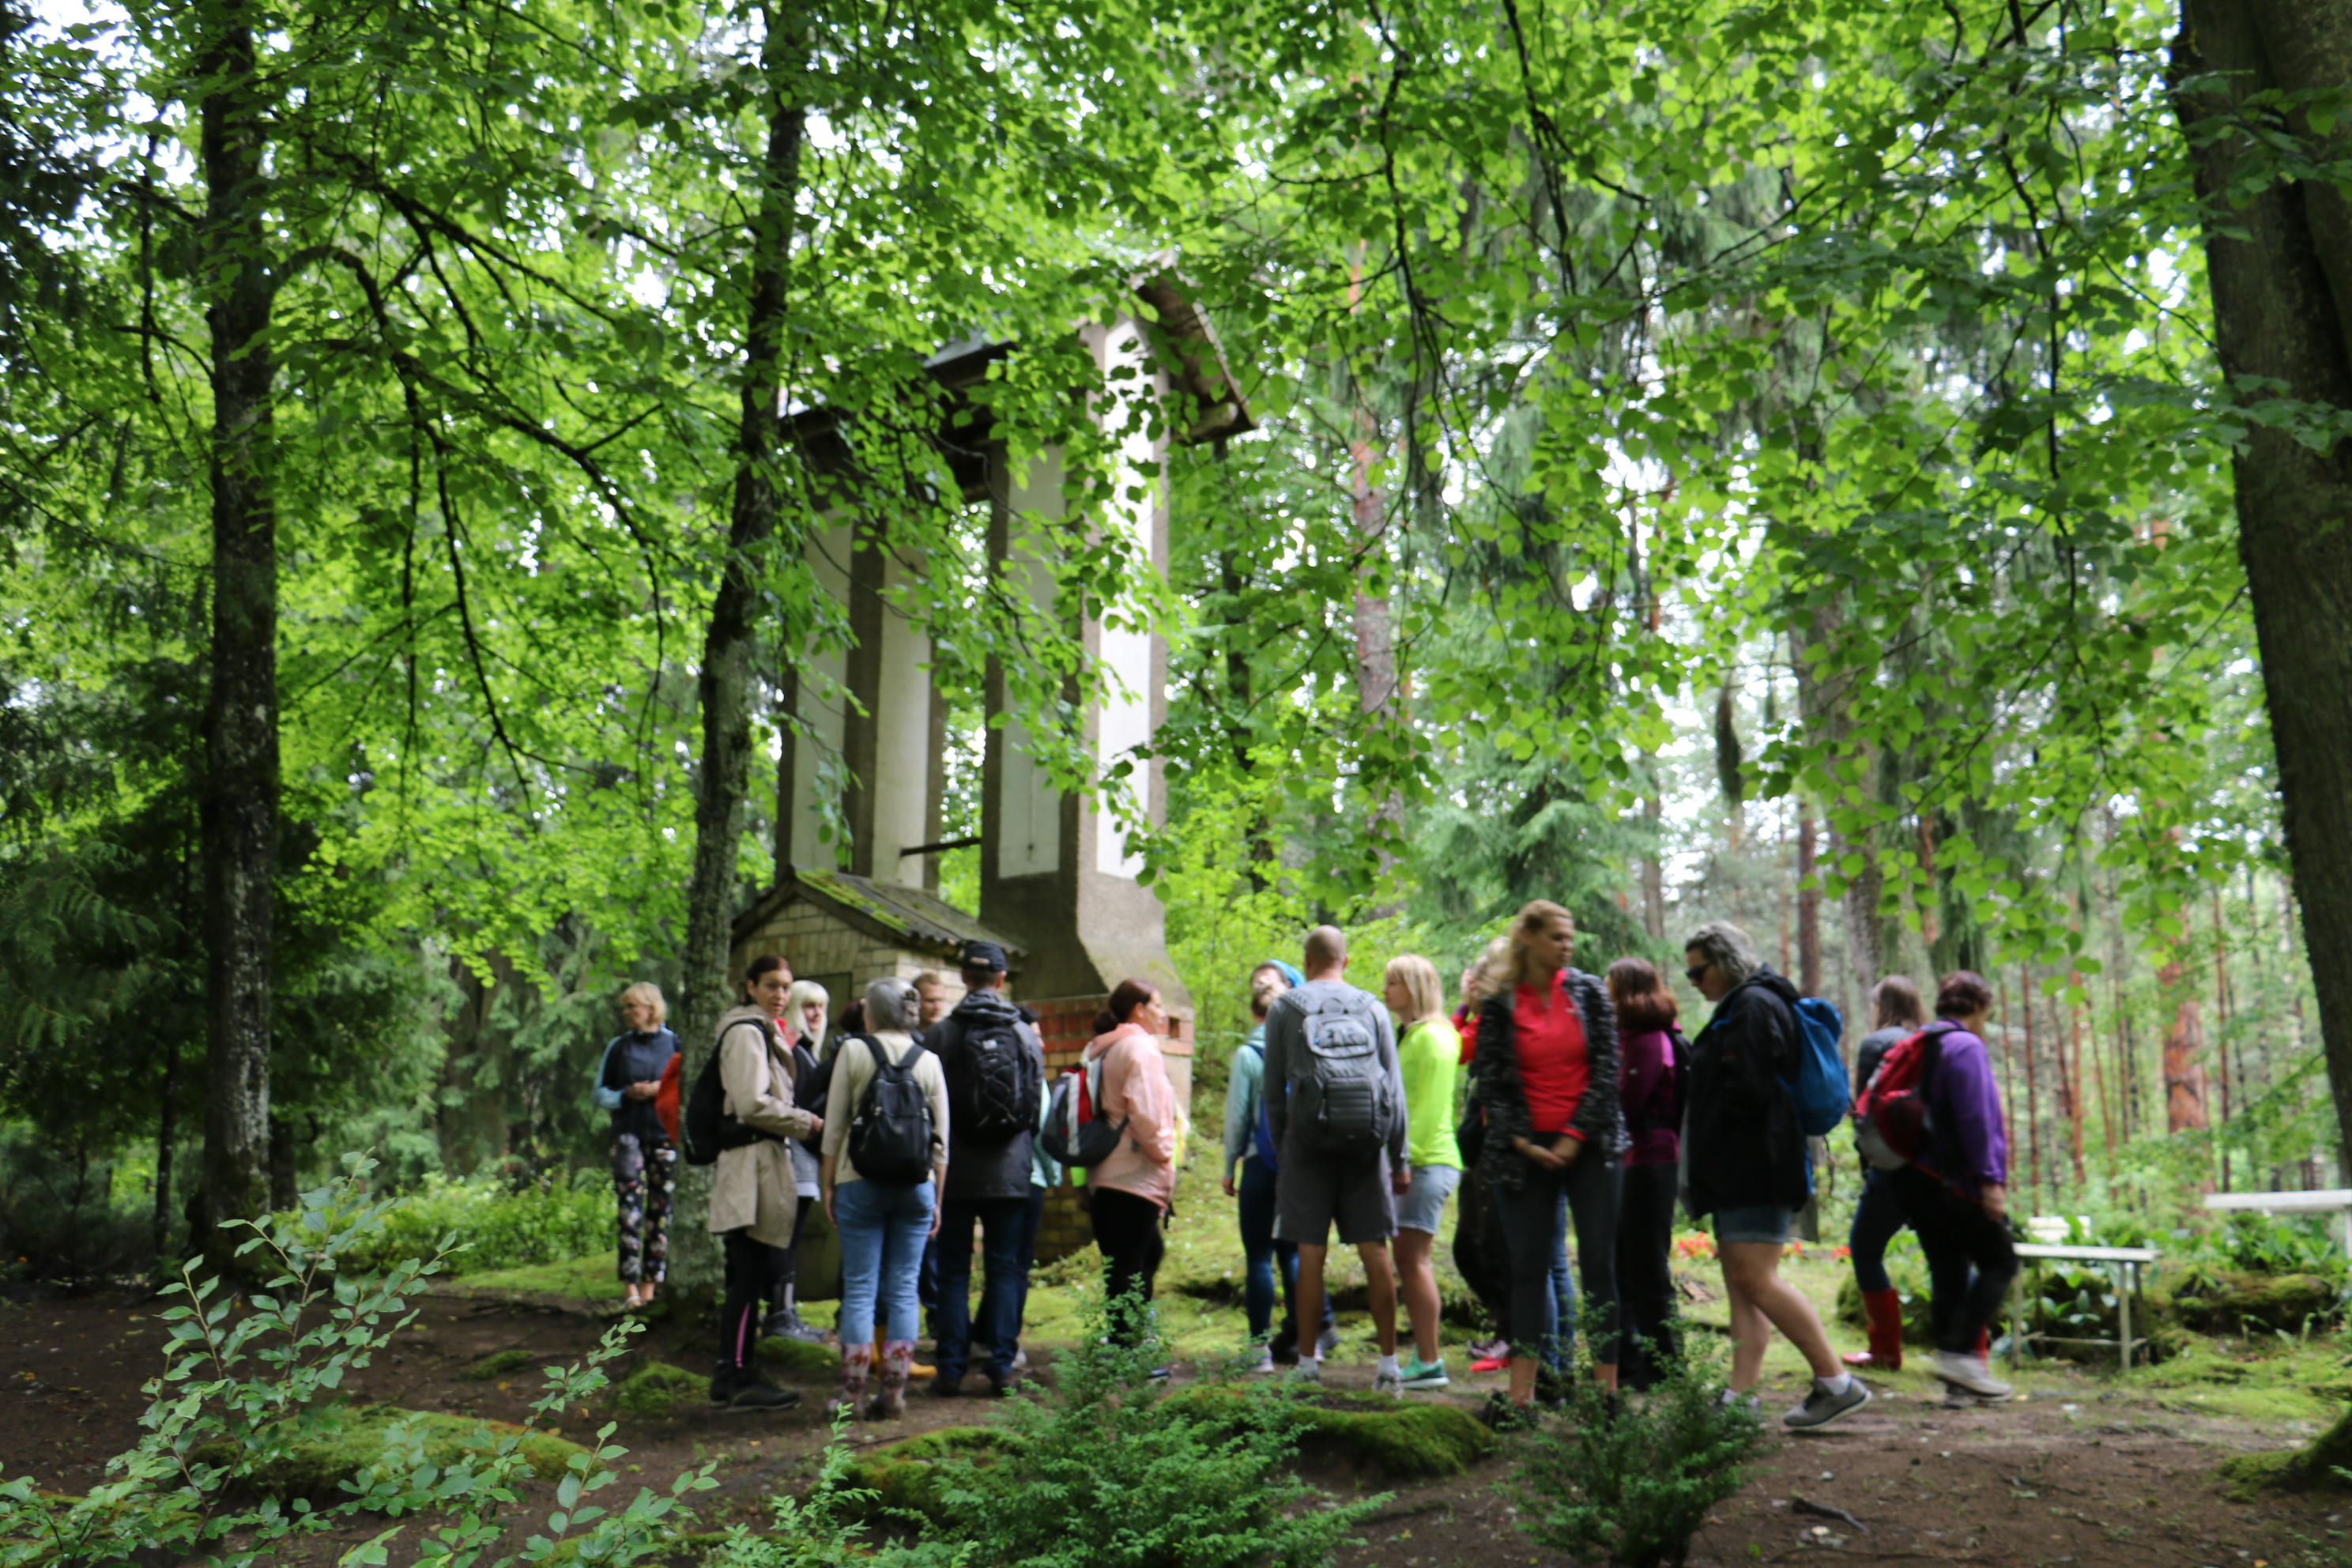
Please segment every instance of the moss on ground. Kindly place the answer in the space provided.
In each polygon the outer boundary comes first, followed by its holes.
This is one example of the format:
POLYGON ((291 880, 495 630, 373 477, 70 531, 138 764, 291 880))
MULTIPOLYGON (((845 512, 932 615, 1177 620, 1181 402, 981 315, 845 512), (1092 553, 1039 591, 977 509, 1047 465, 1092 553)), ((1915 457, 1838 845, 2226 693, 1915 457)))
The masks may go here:
POLYGON ((2171 1310, 2185 1328, 2210 1333, 2264 1331, 2295 1333, 2313 1323, 2325 1323, 2336 1316, 2337 1291, 2326 1279, 2312 1274, 2259 1274, 2225 1270, 2200 1270, 2200 1277, 2172 1296, 2171 1310))
POLYGON ((863 1511, 870 1515, 911 1512, 936 1519, 942 1510, 937 1493, 936 1462, 951 1455, 983 1458, 1004 1451, 1012 1442, 1009 1435, 993 1427, 946 1427, 871 1449, 854 1459, 843 1478, 844 1488, 875 1494, 863 1511))
POLYGON ((664 1418, 675 1414, 678 1401, 705 1397, 709 1379, 667 1363, 648 1362, 640 1365, 629 1377, 615 1385, 612 1401, 619 1413, 644 1418, 664 1418))
POLYGON ((791 1373, 822 1374, 835 1372, 841 1363, 838 1348, 778 1336, 769 1336, 760 1340, 755 1346, 755 1357, 763 1363, 791 1373))
MULTIPOLYGON (((563 1474, 572 1458, 587 1450, 561 1437, 514 1425, 381 1405, 333 1410, 302 1433, 289 1424, 274 1440, 268 1433, 246 1447, 245 1456, 252 1459, 247 1483, 264 1493, 283 1498, 328 1496, 368 1466, 383 1460, 392 1428, 404 1424, 423 1438, 426 1458, 445 1468, 468 1457, 486 1458, 504 1438, 520 1438, 520 1451, 538 1478, 550 1480, 563 1474)), ((227 1444, 210 1444, 198 1448, 193 1457, 204 1463, 227 1465, 240 1458, 227 1444)))
POLYGON ((617 1301, 623 1289, 614 1276, 612 1254, 606 1251, 568 1260, 461 1275, 455 1283, 470 1292, 554 1295, 576 1300, 599 1300, 610 1298, 617 1301))
POLYGON ((2304 1447, 2284 1452, 2241 1456, 2224 1461, 2218 1468, 2227 1493, 2236 1500, 2250 1500, 2262 1490, 2352 1490, 2345 1473, 2352 1468, 2352 1409, 2347 1409, 2324 1432, 2304 1447))
POLYGON ((475 1363, 460 1374, 465 1380, 481 1382, 500 1378, 527 1367, 533 1359, 532 1352, 518 1348, 509 1348, 485 1356, 475 1363))
POLYGON ((1388 1480, 1433 1479, 1461 1473, 1493 1452, 1497 1439, 1470 1414, 1452 1405, 1377 1399, 1369 1395, 1349 1400, 1345 1406, 1307 1405, 1301 1409, 1307 1427, 1301 1447, 1329 1452, 1388 1480))

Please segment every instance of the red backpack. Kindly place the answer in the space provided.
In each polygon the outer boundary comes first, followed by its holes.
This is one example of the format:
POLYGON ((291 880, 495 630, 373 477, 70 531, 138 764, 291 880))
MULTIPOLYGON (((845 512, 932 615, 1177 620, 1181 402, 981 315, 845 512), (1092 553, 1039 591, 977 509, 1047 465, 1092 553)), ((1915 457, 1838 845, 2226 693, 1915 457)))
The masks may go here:
POLYGON ((1934 1128, 1926 1091, 1940 1057, 1941 1038, 1958 1029, 1958 1025, 1940 1021, 1903 1039, 1888 1049, 1853 1105, 1858 1149, 1872 1167, 1891 1171, 1917 1161, 1932 1146, 1934 1128))
POLYGON ((683 1052, 673 1054, 665 1067, 654 1101, 655 1110, 672 1144, 677 1145, 679 1137, 680 1089, 683 1052))

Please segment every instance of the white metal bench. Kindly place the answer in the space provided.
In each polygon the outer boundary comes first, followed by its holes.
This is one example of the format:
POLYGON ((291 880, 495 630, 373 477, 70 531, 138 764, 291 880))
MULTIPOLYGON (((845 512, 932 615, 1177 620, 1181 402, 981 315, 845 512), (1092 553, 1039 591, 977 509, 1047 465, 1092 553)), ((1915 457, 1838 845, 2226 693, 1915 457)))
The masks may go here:
POLYGON ((2249 1194, 2206 1194, 2202 1205, 2212 1211, 2252 1211, 2275 1215, 2296 1214, 2339 1214, 2345 1218, 2347 1252, 2352 1255, 2352 1189, 2331 1189, 2315 1191, 2249 1194))
MULTIPOLYGON (((2013 1247, 2020 1259, 2035 1262, 2073 1262, 2095 1264, 2122 1272, 2118 1281, 2119 1338, 2077 1338, 2036 1332, 2034 1340, 2051 1343, 2117 1347, 2120 1365, 2128 1370, 2134 1350, 2149 1342, 2133 1335, 2133 1311, 2141 1296, 2142 1268, 2156 1262, 2160 1256, 2157 1248, 2105 1247, 2022 1242, 2013 1247)), ((2028 1272, 2021 1268, 2010 1297, 2010 1362, 2015 1365, 2026 1338, 2020 1302, 2020 1289, 2028 1272)))

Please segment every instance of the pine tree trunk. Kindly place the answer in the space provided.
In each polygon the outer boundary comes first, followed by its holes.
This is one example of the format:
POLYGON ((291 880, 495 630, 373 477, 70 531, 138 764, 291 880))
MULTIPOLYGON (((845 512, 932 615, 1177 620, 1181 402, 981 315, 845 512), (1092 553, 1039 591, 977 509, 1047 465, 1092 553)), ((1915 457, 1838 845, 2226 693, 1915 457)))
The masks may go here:
MULTIPOLYGON (((756 559, 772 544, 780 511, 771 461, 777 432, 789 258, 805 123, 797 79, 806 53, 794 18, 771 9, 763 54, 771 97, 761 201, 752 230, 745 354, 727 557, 708 623, 698 683, 703 740, 697 783, 695 857, 688 891, 678 1037, 684 1081, 692 1083, 713 1045, 716 1022, 736 992, 728 963, 739 892, 738 860, 746 816, 751 752, 751 676, 758 638, 754 626, 756 559)), ((680 1163, 668 1268, 673 1289, 689 1295, 716 1291, 719 1279, 718 1249, 702 1224, 709 1195, 709 1171, 680 1163)))
POLYGON ((263 1214, 268 1202, 268 1077, 271 1017, 272 924, 279 766, 275 655, 276 569, 272 466, 274 360, 268 335, 273 288, 265 216, 268 111, 257 79, 253 18, 245 5, 231 0, 207 17, 215 28, 194 73, 207 87, 200 110, 202 163, 207 203, 196 233, 210 342, 214 426, 209 471, 213 539, 212 631, 201 827, 205 890, 207 1065, 201 1246, 224 1272, 247 1232, 226 1223, 263 1214))
MULTIPOLYGON (((2344 157, 2352 142, 2352 121, 2315 136, 2303 110, 2242 110, 2252 95, 2332 89, 2352 80, 2352 12, 2339 0, 2187 0, 2172 63, 2183 88, 2175 103, 2193 149, 2198 193, 2210 203, 2206 250, 2220 364, 2229 378, 2264 377, 2272 389, 2244 395, 2352 412, 2352 205, 2340 187, 2322 182, 2267 184, 2251 194, 2229 192, 2253 155, 2247 132, 2225 129, 2230 117, 2245 113, 2306 138, 2307 155, 2323 163, 2344 157)), ((2279 775, 2286 847, 2300 897, 2345 1168, 2352 1171, 2352 637, 2345 630, 2352 595, 2352 453, 2343 442, 2315 451, 2291 430, 2252 421, 2233 461, 2240 550, 2252 607, 2279 775)))

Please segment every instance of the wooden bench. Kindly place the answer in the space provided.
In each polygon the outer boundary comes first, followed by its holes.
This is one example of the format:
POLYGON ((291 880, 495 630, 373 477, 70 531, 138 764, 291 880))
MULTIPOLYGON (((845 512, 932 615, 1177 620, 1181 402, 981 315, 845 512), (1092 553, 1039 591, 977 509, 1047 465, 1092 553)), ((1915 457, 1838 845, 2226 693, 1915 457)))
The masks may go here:
MULTIPOLYGON (((2143 1268, 2158 1260, 2159 1251, 2151 1247, 2124 1247, 2021 1242, 2014 1247, 2018 1257, 2028 1263, 2063 1262, 2095 1264, 2123 1272, 2124 1279, 2118 1281, 2119 1339, 2076 1338, 2039 1333, 2032 1337, 2042 1342, 2113 1346, 2118 1349, 2121 1367, 2128 1369, 2134 1349, 2149 1342, 2133 1335, 2133 1309, 2140 1298, 2143 1268)), ((2010 1298, 2010 1362, 2014 1367, 2026 1338, 2020 1304, 2020 1289, 2028 1271, 2021 1267, 2010 1298)))

